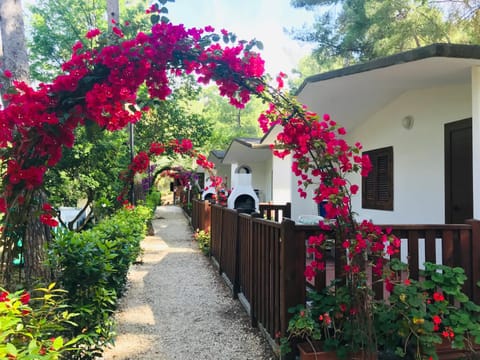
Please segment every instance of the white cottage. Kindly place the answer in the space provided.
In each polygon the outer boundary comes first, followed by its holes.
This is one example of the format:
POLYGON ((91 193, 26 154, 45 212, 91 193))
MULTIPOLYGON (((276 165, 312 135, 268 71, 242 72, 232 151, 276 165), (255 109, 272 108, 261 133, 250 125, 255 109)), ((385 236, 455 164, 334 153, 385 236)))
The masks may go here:
POLYGON ((291 158, 282 159, 273 156, 270 145, 274 143, 276 137, 279 131, 279 127, 273 129, 262 138, 238 138, 233 140, 229 147, 225 152, 217 151, 212 152, 208 159, 214 163, 217 170, 217 174, 228 180, 225 182, 229 188, 235 188, 235 177, 239 169, 247 169, 250 176, 252 186, 260 202, 269 202, 277 204, 291 203, 292 219, 296 220, 303 215, 317 215, 317 205, 310 199, 306 200, 299 197, 296 186, 297 180, 291 172, 291 158))
MULTIPOLYGON (((306 79, 297 93, 298 100, 319 114, 329 113, 333 119, 347 128, 349 143, 360 141, 373 160, 374 170, 368 181, 363 181, 361 193, 353 199, 354 209, 360 216, 382 224, 421 223, 435 224, 446 223, 463 223, 465 219, 480 218, 480 46, 444 44, 435 44, 429 46, 334 71, 312 76, 306 79)), ((361 184, 363 180, 358 176, 351 180, 361 184)))

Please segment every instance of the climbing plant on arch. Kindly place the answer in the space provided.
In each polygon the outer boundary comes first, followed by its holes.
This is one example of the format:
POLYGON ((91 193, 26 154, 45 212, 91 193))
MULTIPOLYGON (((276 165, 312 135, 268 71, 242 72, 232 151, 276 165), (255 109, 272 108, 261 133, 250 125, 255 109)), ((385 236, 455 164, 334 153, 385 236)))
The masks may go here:
MULTIPOLYGON (((162 0, 147 11, 151 17, 153 27, 147 32, 140 32, 127 40, 120 25, 114 25, 110 43, 105 43, 100 32, 95 28, 85 35, 92 41, 92 48, 83 48, 80 42, 74 46, 72 58, 62 66, 63 73, 48 84, 40 84, 36 90, 21 82, 14 82, 14 91, 5 97, 7 104, 0 114, 0 150, 2 154, 2 172, 3 182, 0 211, 4 213, 4 227, 1 240, 4 249, 1 261, 3 281, 8 283, 12 277, 11 259, 16 254, 18 238, 24 239, 24 251, 29 253, 38 242, 28 240, 55 223, 53 210, 40 195, 44 173, 61 159, 63 147, 74 146, 74 130, 79 126, 96 127, 109 131, 122 130, 126 125, 139 121, 143 112, 148 110, 136 96, 140 87, 145 86, 150 98, 165 100, 170 93, 169 75, 193 74, 200 83, 216 82, 221 95, 229 97, 231 105, 242 108, 253 93, 271 104, 259 120, 264 132, 279 123, 282 128, 274 154, 281 157, 293 153, 292 171, 299 177, 300 196, 307 197, 304 188, 314 183, 321 183, 315 192, 315 202, 327 201, 327 217, 336 220, 338 234, 345 239, 355 239, 357 230, 351 210, 350 198, 359 188, 348 184, 344 177, 363 168, 364 173, 368 172, 369 160, 360 154, 361 145, 350 146, 341 138, 346 132, 327 117, 321 119, 282 91, 283 73, 277 77, 277 87, 270 86, 264 73, 264 60, 252 49, 260 43, 256 41, 237 41, 236 36, 223 29, 218 35, 212 27, 186 29, 183 25, 175 25, 161 18, 166 0, 162 0), (28 219, 38 215, 45 226, 29 229, 28 219)), ((193 152, 188 141, 154 145, 148 152, 138 153, 124 177, 129 184, 134 174, 147 168, 149 155, 160 155, 166 147, 198 157, 198 164, 207 168, 211 166, 205 158, 193 152)), ((25 256, 25 267, 32 265, 28 263, 32 257, 25 256)), ((49 277, 45 273, 31 275, 49 277)), ((323 261, 316 261, 320 270, 323 261)), ((318 269, 309 268, 310 274, 318 269)), ((119 196, 125 198, 125 192, 119 196)))
MULTIPOLYGON (((74 47, 71 59, 62 66, 63 73, 48 84, 42 83, 35 89, 22 82, 13 81, 13 90, 4 96, 5 107, 0 112, 0 147, 2 163, 2 195, 0 199, 0 210, 4 215, 3 220, 1 269, 4 282, 8 283, 12 277, 11 260, 18 248, 18 239, 24 239, 24 252, 29 252, 27 237, 34 237, 36 232, 46 232, 44 225, 28 231, 28 220, 37 215, 45 226, 56 226, 53 210, 40 195, 44 175, 48 168, 56 165, 62 156, 62 148, 75 146, 74 129, 79 126, 91 126, 110 131, 122 130, 127 124, 137 122, 148 108, 142 106, 136 95, 140 87, 146 86, 150 98, 165 100, 171 92, 169 85, 169 75, 193 74, 201 84, 215 81, 222 95, 228 97, 234 106, 241 107, 249 100, 251 93, 262 91, 264 63, 259 54, 253 51, 256 42, 238 42, 233 34, 225 31, 217 35, 212 27, 186 29, 183 25, 174 25, 159 15, 165 11, 163 0, 146 10, 152 21, 152 28, 147 32, 140 32, 130 39, 125 38, 121 25, 113 26, 113 34, 104 35, 94 28, 85 35, 92 42, 92 48, 84 48, 79 41, 74 47), (229 46, 220 46, 221 39, 229 46), (105 43, 104 38, 109 38, 111 42, 105 43)), ((132 166, 141 166, 141 154, 132 166)), ((6 70, 4 76, 11 77, 10 73, 6 70)), ((29 267, 27 255, 25 266, 29 267)))

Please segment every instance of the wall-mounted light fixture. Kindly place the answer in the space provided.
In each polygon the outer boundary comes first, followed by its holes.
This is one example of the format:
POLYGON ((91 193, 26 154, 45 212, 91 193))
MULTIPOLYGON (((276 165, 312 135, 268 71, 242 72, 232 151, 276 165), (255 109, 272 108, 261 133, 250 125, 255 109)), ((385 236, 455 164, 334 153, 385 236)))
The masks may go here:
POLYGON ((403 128, 408 130, 412 129, 414 124, 414 120, 413 116, 409 115, 403 118, 401 122, 403 128))

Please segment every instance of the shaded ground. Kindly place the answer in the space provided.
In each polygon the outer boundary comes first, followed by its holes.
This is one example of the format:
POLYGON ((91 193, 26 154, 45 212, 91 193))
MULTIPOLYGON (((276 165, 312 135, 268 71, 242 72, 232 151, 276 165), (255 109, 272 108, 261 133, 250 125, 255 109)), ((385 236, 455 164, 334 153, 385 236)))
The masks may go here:
POLYGON ((156 218, 153 222, 155 236, 148 236, 141 244, 144 250, 143 264, 133 266, 129 275, 129 289, 121 301, 120 310, 116 316, 118 336, 114 347, 105 351, 104 360, 143 359, 147 360, 194 359, 242 360, 265 359, 274 359, 268 345, 258 331, 249 327, 249 319, 238 301, 234 301, 219 275, 209 261, 198 249, 196 243, 192 242, 192 232, 181 209, 175 206, 157 207, 156 218))

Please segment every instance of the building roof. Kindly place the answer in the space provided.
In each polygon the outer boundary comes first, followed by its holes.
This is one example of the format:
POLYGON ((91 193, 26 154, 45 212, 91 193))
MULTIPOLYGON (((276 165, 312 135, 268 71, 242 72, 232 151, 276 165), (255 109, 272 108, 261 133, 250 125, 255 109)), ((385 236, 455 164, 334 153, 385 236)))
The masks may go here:
POLYGON ((296 94, 299 101, 307 105, 310 110, 319 114, 328 113, 337 121, 348 128, 352 128, 359 122, 363 121, 381 108, 406 91, 410 90, 457 84, 469 84, 471 80, 471 69, 475 66, 480 66, 480 46, 474 45, 442 44, 434 44, 398 54, 324 73, 311 76, 305 79, 296 94))
POLYGON ((218 159, 221 160, 223 159, 225 155, 225 151, 223 150, 213 150, 209 153, 218 159))
POLYGON ((265 161, 271 155, 271 151, 269 145, 262 143, 262 138, 247 138, 243 137, 234 139, 226 151, 222 163, 227 164, 237 163, 241 165, 245 163, 265 161))

